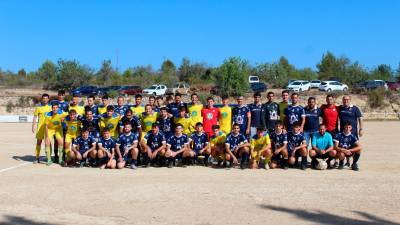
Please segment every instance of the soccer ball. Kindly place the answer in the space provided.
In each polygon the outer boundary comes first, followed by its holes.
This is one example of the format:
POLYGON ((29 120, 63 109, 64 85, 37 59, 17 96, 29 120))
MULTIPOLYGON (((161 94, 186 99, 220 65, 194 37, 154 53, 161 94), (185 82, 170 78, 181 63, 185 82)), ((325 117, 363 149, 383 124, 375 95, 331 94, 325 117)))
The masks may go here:
POLYGON ((316 168, 319 170, 323 170, 327 169, 328 166, 326 161, 324 160, 320 160, 317 165, 316 168))

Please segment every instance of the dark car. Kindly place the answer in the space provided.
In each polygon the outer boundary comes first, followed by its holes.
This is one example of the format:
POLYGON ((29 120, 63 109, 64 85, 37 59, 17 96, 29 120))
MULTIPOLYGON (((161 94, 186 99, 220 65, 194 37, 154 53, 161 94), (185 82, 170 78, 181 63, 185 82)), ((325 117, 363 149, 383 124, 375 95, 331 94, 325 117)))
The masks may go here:
POLYGON ((252 92, 265 92, 267 89, 267 85, 265 83, 259 82, 257 83, 250 83, 250 88, 252 92))
POLYGON ((75 89, 70 92, 72 96, 73 95, 82 95, 86 96, 91 95, 96 95, 97 93, 97 87, 93 86, 82 86, 80 87, 79 87, 75 89))
POLYGON ((388 89, 392 91, 399 91, 400 89, 400 82, 387 82, 388 89))
POLYGON ((111 91, 119 91, 121 88, 121 86, 109 86, 105 87, 102 87, 97 89, 97 95, 101 96, 107 94, 111 91))
POLYGON ((122 95, 134 95, 142 93, 142 88, 140 86, 136 85, 132 85, 128 86, 123 86, 119 89, 119 93, 122 95))
POLYGON ((385 81, 379 80, 367 80, 369 81, 364 81, 357 85, 357 88, 363 90, 373 90, 379 88, 387 89, 387 85, 385 81))

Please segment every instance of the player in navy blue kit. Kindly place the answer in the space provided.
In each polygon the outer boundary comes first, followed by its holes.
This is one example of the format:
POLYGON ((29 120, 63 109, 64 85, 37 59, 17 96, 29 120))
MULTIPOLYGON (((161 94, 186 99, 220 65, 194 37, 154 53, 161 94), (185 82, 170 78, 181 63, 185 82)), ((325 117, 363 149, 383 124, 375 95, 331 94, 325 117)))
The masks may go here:
POLYGON ((124 124, 123 134, 120 135, 117 141, 116 146, 117 153, 118 157, 117 168, 120 169, 124 168, 127 160, 130 156, 132 159, 131 169, 137 169, 138 145, 138 139, 137 135, 131 132, 131 124, 129 123, 125 123, 127 124, 124 124))
POLYGON ((356 171, 360 170, 357 163, 360 157, 361 151, 361 146, 358 139, 356 135, 352 134, 352 125, 350 122, 346 122, 343 126, 344 131, 339 133, 334 137, 335 148, 337 151, 337 155, 340 161, 339 160, 339 165, 338 169, 343 169, 344 167, 344 161, 345 157, 353 157, 353 159, 352 170, 356 171))
POLYGON ((362 119, 362 114, 360 110, 357 106, 350 104, 351 98, 349 95, 344 95, 342 99, 343 103, 342 105, 338 107, 339 118, 340 124, 340 132, 344 132, 344 126, 342 126, 346 123, 350 123, 352 126, 352 134, 353 134, 358 138, 363 135, 362 130, 362 124, 363 126, 362 119))
POLYGON ((310 143, 313 136, 318 133, 320 123, 322 116, 322 112, 319 107, 316 106, 316 101, 315 97, 309 97, 307 106, 304 109, 305 113, 305 117, 304 134, 306 141, 306 145, 308 149, 310 143))
POLYGON ((146 154, 144 154, 145 160, 145 166, 147 167, 156 163, 161 167, 164 163, 166 148, 166 141, 165 137, 161 131, 159 129, 158 125, 155 123, 153 123, 151 132, 148 132, 145 136, 142 141, 142 145, 144 149, 146 152, 146 154))
POLYGON ((127 109, 125 113, 125 116, 122 117, 118 124, 119 128, 119 134, 123 134, 124 124, 126 123, 130 123, 131 125, 131 132, 135 134, 138 138, 140 141, 142 134, 142 130, 141 123, 138 116, 134 115, 133 111, 131 109, 127 109))
POLYGON ((240 133, 246 136, 250 135, 250 131, 251 113, 249 108, 244 103, 244 97, 242 96, 238 96, 237 99, 238 106, 234 107, 232 111, 232 122, 238 124, 240 127, 240 133))
POLYGON ((227 136, 225 145, 226 147, 226 160, 230 161, 230 166, 233 164, 237 164, 238 162, 237 158, 241 157, 241 161, 240 166, 241 169, 245 169, 249 159, 250 149, 250 145, 248 142, 246 137, 241 133, 240 132, 240 125, 235 123, 232 128, 232 132, 227 136))
POLYGON ((73 160, 77 160, 80 161, 80 167, 84 166, 88 157, 94 160, 97 158, 96 144, 96 140, 91 136, 90 137, 89 132, 86 127, 81 130, 81 136, 80 136, 74 141, 73 146, 70 152, 69 159, 73 160))
POLYGON ((303 132, 303 130, 305 122, 305 112, 303 107, 299 105, 299 97, 297 93, 292 93, 291 98, 292 104, 287 107, 284 111, 286 126, 287 130, 291 132, 293 124, 298 123, 300 124, 300 132, 303 132))
POLYGON ((261 114, 262 122, 262 126, 266 127, 269 133, 273 132, 275 128, 275 125, 279 119, 280 112, 278 103, 274 102, 274 93, 272 92, 268 92, 267 94, 268 102, 264 103, 262 107, 262 116, 261 114))
POLYGON ((308 154, 306 146, 306 141, 304 136, 302 132, 301 131, 301 127, 300 123, 294 123, 292 126, 293 128, 291 132, 288 132, 287 136, 288 142, 288 153, 289 159, 288 161, 289 165, 295 165, 297 161, 298 157, 302 157, 300 169, 305 170, 307 167, 307 158, 308 154))
POLYGON ((91 110, 94 116, 95 116, 99 115, 98 111, 98 107, 95 103, 95 96, 92 96, 92 95, 87 98, 87 105, 85 107, 85 111, 90 110, 91 110))
POLYGON ((98 153, 97 151, 98 158, 100 162, 100 168, 103 169, 107 167, 107 168, 114 169, 116 168, 116 156, 115 152, 116 142, 111 136, 110 134, 110 130, 108 128, 104 128, 103 133, 103 135, 98 142, 98 153))
MULTIPOLYGON (((179 123, 175 125, 175 134, 170 137, 167 141, 167 145, 166 158, 168 158, 169 163, 168 168, 172 168, 175 161, 175 159, 181 160, 183 157, 183 153, 184 151, 188 151, 189 147, 189 140, 187 136, 182 133, 183 131, 183 126, 179 123)), ((185 161, 182 161, 182 167, 186 167, 185 161)))
POLYGON ((287 145, 288 141, 287 139, 287 135, 288 134, 283 131, 283 123, 279 121, 278 120, 275 124, 275 130, 271 133, 270 134, 271 145, 273 153, 272 157, 271 158, 271 163, 270 168, 273 169, 278 168, 279 164, 283 169, 288 169, 288 154, 287 145))
POLYGON ((192 150, 191 152, 190 150, 190 157, 195 158, 198 162, 200 157, 204 157, 203 163, 205 167, 208 165, 208 159, 210 155, 211 152, 207 135, 203 132, 203 124, 199 122, 195 124, 195 128, 196 130, 190 137, 190 145, 189 145, 192 150))
POLYGON ((161 107, 160 110, 160 115, 157 119, 157 123, 160 129, 163 133, 166 139, 166 140, 173 135, 172 124, 172 119, 171 115, 168 114, 168 109, 165 107, 161 107))
POLYGON ((100 134, 99 119, 97 116, 94 116, 92 111, 91 110, 87 110, 84 117, 79 117, 80 120, 83 128, 88 130, 91 137, 95 138, 96 142, 100 138, 100 134))
POLYGON ((128 106, 124 105, 124 97, 120 96, 117 99, 117 106, 115 106, 114 111, 114 112, 118 114, 122 117, 125 116, 126 111, 128 110, 128 106))
POLYGON ((167 109, 168 107, 169 112, 172 116, 176 118, 179 117, 179 109, 182 107, 184 107, 186 112, 188 112, 187 108, 187 104, 182 101, 181 100, 181 95, 180 93, 176 93, 175 96, 175 101, 169 104, 168 103, 167 109))
POLYGON ((262 121, 262 111, 261 94, 260 92, 256 92, 253 96, 254 100, 254 103, 249 104, 248 107, 250 111, 251 115, 250 130, 250 137, 256 134, 256 131, 257 127, 261 127, 263 126, 262 121))

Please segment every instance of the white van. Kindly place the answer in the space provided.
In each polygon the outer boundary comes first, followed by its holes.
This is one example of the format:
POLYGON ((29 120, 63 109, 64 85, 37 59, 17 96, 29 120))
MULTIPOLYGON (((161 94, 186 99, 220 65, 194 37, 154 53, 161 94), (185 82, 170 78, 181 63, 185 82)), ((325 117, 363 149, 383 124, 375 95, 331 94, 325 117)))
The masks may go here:
POLYGON ((257 76, 249 76, 248 81, 250 83, 259 83, 260 81, 259 82, 259 77, 257 76))

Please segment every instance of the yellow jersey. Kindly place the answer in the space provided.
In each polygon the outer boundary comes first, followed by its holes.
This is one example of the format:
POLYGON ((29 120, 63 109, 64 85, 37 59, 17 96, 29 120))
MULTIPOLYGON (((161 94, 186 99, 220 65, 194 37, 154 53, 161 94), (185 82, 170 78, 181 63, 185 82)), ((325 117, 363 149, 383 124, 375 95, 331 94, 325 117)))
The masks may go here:
POLYGON ((198 123, 199 122, 203 123, 203 119, 201 113, 202 108, 203 110, 203 105, 201 104, 198 104, 194 105, 190 105, 188 108, 188 110, 189 114, 192 119, 194 124, 198 123))
POLYGON ((51 111, 51 105, 47 104, 47 105, 46 105, 41 104, 37 105, 34 112, 34 116, 38 117, 38 125, 37 123, 38 128, 37 131, 41 130, 40 128, 44 127, 45 121, 45 114, 51 111))
POLYGON ((105 114, 103 114, 100 118, 100 131, 102 132, 105 127, 107 127, 110 131, 111 136, 114 138, 118 138, 118 124, 121 118, 119 114, 115 113, 112 113, 114 114, 110 117, 106 117, 108 116, 105 114))
POLYGON ((279 109, 280 115, 279 114, 280 118, 280 121, 283 123, 285 123, 285 117, 286 117, 284 113, 285 109, 288 107, 288 103, 282 102, 281 102, 277 105, 279 105, 279 109))
POLYGON ((48 129, 51 130, 62 130, 62 123, 64 119, 68 114, 59 109, 56 114, 52 112, 53 111, 46 113, 45 125, 46 124, 48 129))
POLYGON ((81 125, 81 121, 77 120, 71 120, 71 119, 68 115, 64 120, 64 122, 67 128, 67 133, 65 134, 72 136, 70 137, 75 137, 75 138, 80 135, 81 125))
POLYGON ((76 106, 69 105, 68 111, 69 110, 74 109, 77 113, 78 115, 83 116, 84 116, 85 112, 85 111, 84 107, 79 105, 74 105, 76 106))
POLYGON ((224 106, 219 109, 220 111, 220 116, 219 120, 220 130, 226 134, 228 134, 231 132, 232 124, 232 108, 229 106, 224 106))
POLYGON ((99 115, 103 114, 107 112, 107 106, 103 105, 99 105, 101 106, 98 106, 97 110, 98 110, 99 115))
POLYGON ((213 147, 218 145, 220 146, 225 144, 226 140, 226 134, 224 132, 220 131, 218 132, 220 133, 211 136, 210 139, 210 146, 213 147))
POLYGON ((174 118, 174 123, 175 125, 179 123, 182 124, 183 128, 183 134, 190 136, 193 131, 195 130, 194 127, 195 126, 194 122, 191 117, 187 117, 181 118, 183 117, 176 117, 178 118, 174 118))
POLYGON ((135 115, 139 117, 144 111, 145 113, 145 107, 141 105, 137 106, 133 106, 130 108, 133 112, 133 115, 135 115))
POLYGON ((267 147, 271 142, 269 135, 266 131, 261 138, 256 134, 252 136, 250 143, 251 149, 258 152, 267 147))
POLYGON ((147 132, 151 131, 153 122, 154 123, 157 122, 158 113, 154 111, 152 115, 148 114, 145 112, 144 112, 140 114, 139 118, 141 122, 142 132, 147 132))

